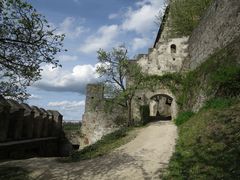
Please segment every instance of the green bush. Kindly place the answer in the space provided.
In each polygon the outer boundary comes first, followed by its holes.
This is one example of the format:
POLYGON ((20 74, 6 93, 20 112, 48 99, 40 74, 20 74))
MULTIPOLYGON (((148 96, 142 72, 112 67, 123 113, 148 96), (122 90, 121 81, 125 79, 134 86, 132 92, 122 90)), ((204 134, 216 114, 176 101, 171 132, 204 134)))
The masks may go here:
POLYGON ((180 113, 176 119, 175 120, 175 124, 178 126, 182 125, 184 123, 190 119, 194 114, 194 113, 190 111, 188 111, 180 113))

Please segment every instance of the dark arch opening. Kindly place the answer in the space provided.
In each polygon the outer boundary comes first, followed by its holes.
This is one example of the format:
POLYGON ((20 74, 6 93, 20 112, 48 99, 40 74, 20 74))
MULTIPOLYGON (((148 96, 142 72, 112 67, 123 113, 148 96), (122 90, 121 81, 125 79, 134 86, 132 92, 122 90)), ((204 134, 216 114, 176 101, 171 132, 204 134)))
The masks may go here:
POLYGON ((173 43, 170 47, 171 49, 171 53, 176 53, 177 49, 176 45, 174 44, 173 43))
POLYGON ((173 99, 173 98, 165 94, 158 94, 153 96, 149 99, 151 100, 149 104, 149 117, 150 121, 168 120, 172 120, 171 107, 173 99))

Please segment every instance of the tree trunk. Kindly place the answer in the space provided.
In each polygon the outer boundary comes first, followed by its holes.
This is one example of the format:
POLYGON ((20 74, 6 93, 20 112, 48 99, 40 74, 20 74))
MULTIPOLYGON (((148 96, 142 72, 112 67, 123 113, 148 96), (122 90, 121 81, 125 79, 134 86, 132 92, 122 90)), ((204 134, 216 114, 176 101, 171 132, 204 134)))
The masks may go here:
POLYGON ((129 99, 128 104, 128 126, 133 126, 132 112, 132 99, 129 99))

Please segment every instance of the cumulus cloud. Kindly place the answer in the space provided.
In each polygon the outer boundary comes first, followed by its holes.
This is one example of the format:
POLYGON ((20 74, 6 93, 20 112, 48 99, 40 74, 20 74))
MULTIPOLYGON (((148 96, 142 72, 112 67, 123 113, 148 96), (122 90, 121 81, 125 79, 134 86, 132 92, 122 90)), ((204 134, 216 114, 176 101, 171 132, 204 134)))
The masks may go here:
POLYGON ((139 34, 145 34, 151 32, 154 28, 155 24, 154 23, 155 17, 158 13, 160 9, 161 9, 163 5, 163 1, 159 0, 142 0, 144 1, 139 1, 135 4, 139 7, 135 10, 134 10, 131 8, 129 8, 127 13, 125 15, 125 19, 122 24, 122 29, 125 30, 130 31, 134 31, 139 34))
POLYGON ((29 98, 29 99, 34 100, 38 100, 42 98, 41 96, 33 94, 31 94, 29 98))
POLYGON ((57 57, 59 58, 58 59, 61 61, 66 61, 66 62, 70 61, 74 61, 78 60, 78 56, 72 55, 61 55, 57 57))
POLYGON ((116 19, 119 15, 116 13, 112 13, 114 14, 111 14, 107 17, 110 19, 116 19))
POLYGON ((81 25, 84 21, 84 19, 83 18, 79 19, 75 19, 74 17, 66 17, 63 21, 63 22, 59 24, 57 34, 65 34, 67 39, 68 38, 73 39, 78 37, 83 33, 87 31, 89 31, 85 27, 81 25))
POLYGON ((119 33, 119 29, 118 25, 112 25, 108 26, 103 26, 98 29, 97 33, 93 35, 88 37, 85 41, 83 45, 79 48, 79 51, 85 53, 90 53, 95 52, 101 48, 105 49, 113 45, 113 43, 119 33))
POLYGON ((63 117, 64 121, 73 120, 81 120, 81 117, 84 111, 85 100, 77 101, 71 101, 65 100, 63 101, 56 101, 50 102, 46 105, 51 109, 51 108, 58 109, 63 115, 63 117))
POLYGON ((49 102, 48 105, 50 107, 57 107, 61 109, 70 110, 78 109, 84 107, 85 103, 85 101, 84 100, 80 101, 69 101, 65 100, 67 101, 61 101, 49 102))
POLYGON ((149 43, 150 42, 149 39, 145 38, 134 38, 132 42, 132 50, 135 51, 142 48, 146 47, 149 43))
POLYGON ((97 64, 95 65, 86 64, 86 65, 75 65, 71 71, 65 71, 60 68, 53 68, 49 65, 45 65, 43 68, 42 75, 42 80, 36 82, 34 85, 39 88, 44 90, 51 91, 73 92, 75 92, 83 94, 85 93, 85 88, 88 83, 95 83, 99 81, 98 75, 96 72, 97 64))

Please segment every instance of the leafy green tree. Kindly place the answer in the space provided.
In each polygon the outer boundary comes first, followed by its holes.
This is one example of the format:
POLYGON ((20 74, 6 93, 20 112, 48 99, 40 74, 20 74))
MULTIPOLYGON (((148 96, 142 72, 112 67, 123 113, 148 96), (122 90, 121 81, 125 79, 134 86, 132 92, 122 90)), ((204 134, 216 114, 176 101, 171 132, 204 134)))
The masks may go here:
POLYGON ((43 63, 52 64, 56 67, 59 66, 59 61, 55 59, 55 55, 63 49, 62 41, 64 40, 64 35, 54 35, 55 30, 51 28, 45 17, 40 14, 28 3, 23 0, 1 0, 0 3, 0 94, 7 96, 11 96, 17 99, 22 100, 28 97, 25 88, 35 81, 40 79, 41 65, 43 63))
POLYGON ((140 66, 136 62, 130 61, 127 55, 127 49, 123 46, 119 46, 121 47, 114 48, 109 52, 105 51, 101 48, 98 52, 98 59, 100 64, 97 69, 97 71, 104 79, 104 83, 108 90, 107 93, 109 97, 110 97, 114 104, 117 104, 128 109, 128 125, 130 126, 134 124, 132 116, 132 101, 136 91, 140 88, 143 77, 140 66))

